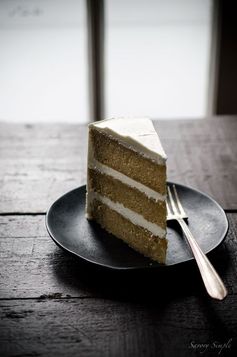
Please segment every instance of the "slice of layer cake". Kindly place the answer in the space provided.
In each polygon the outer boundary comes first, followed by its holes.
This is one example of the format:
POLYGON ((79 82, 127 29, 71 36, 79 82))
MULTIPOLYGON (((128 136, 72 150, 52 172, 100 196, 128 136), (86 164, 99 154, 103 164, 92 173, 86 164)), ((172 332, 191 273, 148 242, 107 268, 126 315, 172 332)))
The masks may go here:
POLYGON ((165 263, 167 245, 166 230, 166 156, 151 120, 144 118, 134 119, 118 118, 93 123, 89 125, 88 162, 88 170, 87 193, 86 215, 88 219, 94 219, 106 230, 122 240, 135 250, 152 259, 161 263, 165 263))

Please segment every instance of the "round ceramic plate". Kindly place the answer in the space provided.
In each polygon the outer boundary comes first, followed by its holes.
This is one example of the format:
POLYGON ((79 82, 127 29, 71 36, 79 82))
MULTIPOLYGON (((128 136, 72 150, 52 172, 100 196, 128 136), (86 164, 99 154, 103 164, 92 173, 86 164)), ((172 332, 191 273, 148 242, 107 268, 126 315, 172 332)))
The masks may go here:
MULTIPOLYGON (((168 222, 167 236, 168 242, 168 247, 166 261, 166 265, 161 265, 146 258, 133 250, 123 242, 107 232, 96 223, 85 218, 85 201, 86 187, 82 186, 67 193, 58 199, 50 208, 46 216, 46 226, 50 235, 57 245, 71 253, 91 263, 113 269, 138 269, 158 267, 165 267, 187 262, 193 258, 187 243, 179 228, 175 222, 168 222)), ((182 203, 189 217, 188 222, 190 229, 204 252, 208 253, 218 246, 226 236, 228 229, 228 222, 225 213, 218 203, 204 193, 183 185, 175 184, 182 203)))

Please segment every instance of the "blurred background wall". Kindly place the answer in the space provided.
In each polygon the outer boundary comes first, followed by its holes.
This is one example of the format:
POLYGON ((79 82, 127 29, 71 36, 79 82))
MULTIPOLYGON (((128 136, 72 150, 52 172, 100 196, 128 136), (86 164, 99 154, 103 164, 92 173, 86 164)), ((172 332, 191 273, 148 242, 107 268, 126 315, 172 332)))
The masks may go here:
MULTIPOLYGON (((105 16, 105 71, 104 76, 105 92, 104 96, 105 104, 104 116, 149 116, 153 118, 199 118, 207 115, 210 84, 210 71, 212 40, 213 0, 108 0, 104 2, 105 16)), ((73 122, 84 123, 90 121, 91 113, 89 100, 86 1, 80 0, 0 0, 0 119, 8 121, 41 122, 73 122)))

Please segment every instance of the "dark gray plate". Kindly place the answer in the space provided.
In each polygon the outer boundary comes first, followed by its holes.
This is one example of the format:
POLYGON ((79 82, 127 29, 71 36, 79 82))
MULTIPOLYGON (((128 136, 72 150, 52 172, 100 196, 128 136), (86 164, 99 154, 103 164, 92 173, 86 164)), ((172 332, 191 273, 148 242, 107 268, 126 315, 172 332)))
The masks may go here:
MULTIPOLYGON (((166 262, 165 266, 152 261, 135 252, 123 242, 107 232, 94 222, 88 221, 85 217, 85 196, 86 188, 83 186, 69 192, 58 199, 50 208, 46 216, 46 226, 49 233, 53 240, 62 248, 91 263, 114 269, 136 269, 171 266, 189 261, 193 258, 189 248, 179 228, 175 222, 168 222, 168 249, 166 262)), ((188 222, 190 229, 203 250, 206 253, 210 252, 220 244, 225 237, 228 230, 228 222, 225 213, 218 203, 204 193, 182 185, 176 184, 177 189, 182 203, 189 217, 188 222)))

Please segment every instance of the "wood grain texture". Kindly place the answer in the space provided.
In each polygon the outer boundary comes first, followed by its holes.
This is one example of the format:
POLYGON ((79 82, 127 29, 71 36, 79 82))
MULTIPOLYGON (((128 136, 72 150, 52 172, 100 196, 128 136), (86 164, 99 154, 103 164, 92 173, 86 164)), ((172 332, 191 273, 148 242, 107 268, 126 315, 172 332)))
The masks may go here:
POLYGON ((204 192, 212 196, 225 209, 237 209, 237 117, 218 117, 212 120, 201 120, 185 121, 187 120, 172 121, 169 125, 166 121, 154 122, 155 127, 159 133, 168 157, 167 165, 168 169, 168 179, 182 184, 191 186, 204 192))
POLYGON ((8 124, 0 123, 0 165, 1 169, 0 180, 0 212, 18 212, 22 213, 26 212, 37 213, 46 211, 51 203, 62 194, 86 182, 87 130, 85 126, 82 127, 73 125, 28 125, 8 124))
POLYGON ((48 295, 57 293, 63 296, 69 295, 78 296, 91 296, 91 294, 86 288, 80 278, 80 270, 77 266, 77 260, 65 253, 59 248, 55 244, 49 236, 46 230, 45 223, 45 216, 0 216, 0 298, 26 298, 31 297, 38 298, 45 294, 48 295))
MULTIPOLYGON (((86 183, 87 133, 87 126, 55 124, 43 125, 21 125, 0 123, 0 165, 1 169, 0 182, 0 213, 9 212, 29 212, 33 213, 46 212, 49 206, 55 199, 69 190, 86 183)), ((177 182, 190 185, 211 195, 226 209, 237 209, 237 127, 237 117, 223 117, 210 120, 201 120, 155 121, 155 126, 158 130, 168 155, 168 178, 177 182)))
MULTIPOLYGON (((158 304, 154 303, 146 304, 106 300, 89 299, 37 301, 28 300, 22 301, 0 301, 0 356, 99 356, 103 357, 118 356, 197 356, 197 350, 191 348, 191 342, 202 343, 218 341, 222 343, 234 338, 236 333, 237 319, 234 309, 224 309, 223 305, 233 306, 232 301, 233 297, 229 297, 222 305, 203 298, 190 297, 188 301, 184 299, 176 299, 158 304)), ((235 341, 231 342, 231 352, 236 351, 235 341)))

